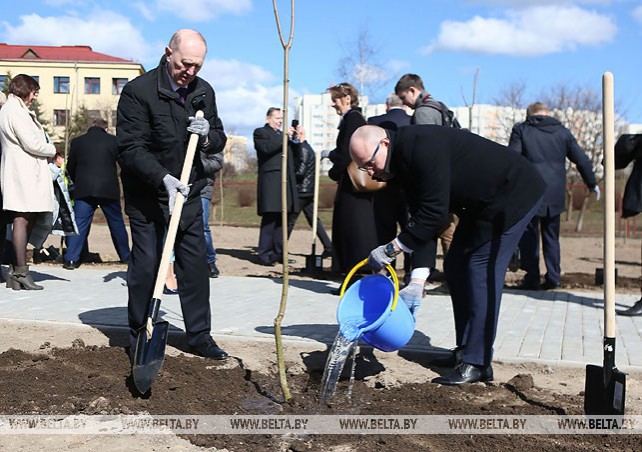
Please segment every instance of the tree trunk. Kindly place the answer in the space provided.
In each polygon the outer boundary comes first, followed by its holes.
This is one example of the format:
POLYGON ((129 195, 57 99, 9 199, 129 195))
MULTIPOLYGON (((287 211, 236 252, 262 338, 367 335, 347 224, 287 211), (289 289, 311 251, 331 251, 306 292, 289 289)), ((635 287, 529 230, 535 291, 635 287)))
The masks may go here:
POLYGON ((590 196, 589 192, 584 198, 580 212, 578 218, 576 225, 575 232, 581 232, 582 230, 585 213, 588 205, 588 201, 590 196))

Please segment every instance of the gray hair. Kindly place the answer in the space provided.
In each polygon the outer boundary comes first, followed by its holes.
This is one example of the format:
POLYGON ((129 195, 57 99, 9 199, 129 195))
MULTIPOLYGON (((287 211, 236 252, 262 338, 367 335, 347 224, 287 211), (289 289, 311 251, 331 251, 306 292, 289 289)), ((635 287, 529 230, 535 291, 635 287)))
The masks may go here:
POLYGON ((389 107, 399 107, 403 106, 403 102, 402 101, 395 93, 391 93, 387 98, 386 101, 386 105, 389 107))
POLYGON ((187 32, 191 32, 201 39, 207 49, 207 44, 205 39, 201 33, 195 30, 191 29, 182 29, 175 32, 170 39, 168 46, 170 49, 175 50, 179 48, 183 35, 187 32))

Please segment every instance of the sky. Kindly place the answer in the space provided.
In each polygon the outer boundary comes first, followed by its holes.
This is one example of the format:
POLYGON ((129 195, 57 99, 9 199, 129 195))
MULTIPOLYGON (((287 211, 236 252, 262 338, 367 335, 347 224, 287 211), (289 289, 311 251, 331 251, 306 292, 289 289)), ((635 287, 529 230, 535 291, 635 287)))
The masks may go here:
MULTIPOLYGON (((353 55, 359 36, 364 34, 369 48, 376 50, 368 62, 380 69, 374 72, 381 82, 378 89, 367 92, 371 103, 383 101, 401 75, 408 72, 420 74, 430 94, 454 108, 471 102, 475 75, 478 70, 476 104, 493 104, 510 85, 525 85, 528 102, 538 100, 539 95, 556 86, 591 88, 600 96, 602 73, 612 71, 615 82, 616 111, 630 123, 642 123, 642 1, 636 0, 296 0, 293 41, 289 57, 290 99, 303 94, 321 94, 331 85, 342 82, 339 72, 340 60, 353 55)), ((146 70, 156 67, 174 30, 193 27, 205 36, 209 50, 200 76, 209 81, 216 91, 219 113, 227 132, 250 137, 254 128, 264 125, 267 107, 282 105, 284 56, 271 0, 32 0, 20 2, 3 1, 0 23, 0 43, 36 45, 89 45, 96 51, 141 62, 146 70)), ((290 37, 291 0, 276 0, 285 41, 290 37)))

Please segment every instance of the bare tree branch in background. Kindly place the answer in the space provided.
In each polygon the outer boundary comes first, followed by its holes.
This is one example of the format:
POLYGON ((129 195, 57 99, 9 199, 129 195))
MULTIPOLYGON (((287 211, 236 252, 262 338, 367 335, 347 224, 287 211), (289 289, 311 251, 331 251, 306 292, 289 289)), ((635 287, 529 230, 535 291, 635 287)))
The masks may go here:
POLYGON ((499 124, 499 128, 503 131, 503 136, 510 137, 513 126, 525 119, 526 109, 528 103, 525 98, 526 86, 524 82, 514 82, 501 90, 497 96, 493 99, 493 103, 498 106, 507 107, 506 111, 509 112, 505 115, 498 115, 497 118, 499 124))
POLYGON ((377 58, 380 48, 373 44, 367 26, 362 26, 355 41, 347 42, 342 44, 345 56, 340 59, 338 64, 337 73, 342 81, 346 81, 357 87, 361 96, 367 95, 373 101, 377 99, 382 88, 386 87, 386 94, 391 91, 391 86, 392 81, 398 74, 392 74, 388 73, 383 63, 379 62, 377 58))

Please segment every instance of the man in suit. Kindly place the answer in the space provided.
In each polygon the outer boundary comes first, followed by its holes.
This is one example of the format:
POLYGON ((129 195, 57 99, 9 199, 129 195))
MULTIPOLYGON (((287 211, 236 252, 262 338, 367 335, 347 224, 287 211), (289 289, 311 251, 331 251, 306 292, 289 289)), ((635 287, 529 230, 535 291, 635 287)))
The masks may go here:
POLYGON ((411 116, 407 114, 403 107, 404 104, 396 94, 392 93, 386 98, 386 112, 382 115, 370 117, 367 122, 368 124, 379 125, 386 128, 386 123, 392 123, 396 128, 404 126, 410 125, 411 121, 411 116))
MULTIPOLYGON (((457 348, 447 357, 430 364, 454 367, 453 373, 434 379, 437 383, 451 385, 491 380, 493 376, 491 361, 504 279, 508 263, 526 226, 536 211, 546 183, 528 161, 499 144, 459 129, 430 125, 404 127, 395 132, 368 125, 356 130, 350 145, 352 160, 373 178, 399 183, 407 199, 411 216, 406 228, 390 243, 377 247, 370 253, 369 262, 375 269, 387 265, 402 251, 434 257, 435 238, 448 220, 449 211, 455 211, 461 218, 444 265, 454 310, 457 348)), ((409 297, 406 289, 399 294, 415 316, 422 297, 409 297)), ((415 279, 414 272, 409 286, 425 284, 423 279, 415 279)))
POLYGON ((130 344, 134 350, 139 329, 146 323, 148 304, 152 296, 169 221, 179 191, 186 199, 182 211, 174 247, 176 277, 180 288, 179 295, 188 343, 193 352, 208 359, 222 360, 228 357, 211 336, 210 290, 202 214, 201 191, 208 182, 200 157, 193 160, 187 187, 179 180, 184 165, 187 146, 191 133, 199 136, 197 151, 210 154, 223 152, 226 142, 226 136, 218 112, 214 90, 209 83, 197 76, 203 64, 207 50, 205 39, 195 30, 183 29, 174 33, 157 67, 127 83, 122 91, 118 106, 117 134, 119 147, 119 160, 125 197, 125 210, 129 218, 132 237, 132 250, 127 274, 130 344), (195 117, 196 111, 202 111, 205 117, 195 117))
MULTIPOLYGON (((281 189, 281 176, 283 136, 281 130, 283 123, 283 115, 280 108, 270 107, 266 115, 266 124, 262 127, 254 130, 253 138, 258 160, 257 212, 261 217, 260 233, 258 247, 258 256, 261 264, 271 266, 283 261, 282 247, 283 243, 281 189)), ((300 146, 300 143, 294 143, 291 138, 295 130, 290 126, 288 133, 287 200, 287 213, 295 213, 300 211, 297 189, 292 146, 300 146)))
POLYGON ((127 262, 130 256, 129 239, 122 215, 120 199, 120 188, 116 165, 118 146, 116 137, 108 133, 108 124, 104 119, 98 118, 93 121, 91 126, 84 135, 74 138, 71 142, 67 166, 68 174, 74 185, 74 211, 79 234, 67 237, 67 250, 65 254, 63 268, 70 270, 78 268, 83 247, 87 238, 96 209, 100 206, 106 218, 114 246, 121 262, 127 262))
POLYGON ((566 181, 566 158, 574 163, 589 190, 594 191, 599 201, 599 191, 591 163, 569 130, 556 119, 550 116, 548 107, 539 101, 528 106, 526 120, 513 128, 508 147, 518 152, 531 162, 547 182, 547 188, 538 211, 526 229, 519 245, 521 265, 526 272, 523 282, 517 288, 527 290, 554 289, 560 286, 561 278, 559 233, 560 235, 560 216, 565 207, 566 181), (547 271, 543 282, 540 286, 539 255, 540 231, 545 264, 547 271))

